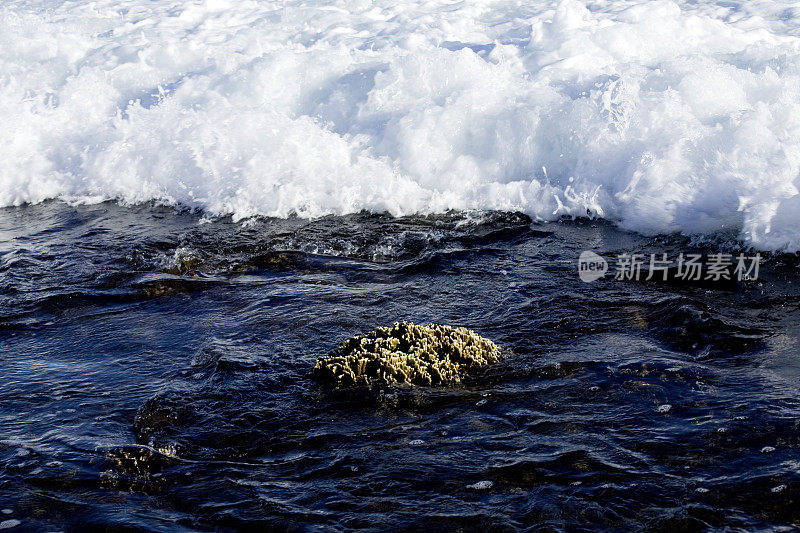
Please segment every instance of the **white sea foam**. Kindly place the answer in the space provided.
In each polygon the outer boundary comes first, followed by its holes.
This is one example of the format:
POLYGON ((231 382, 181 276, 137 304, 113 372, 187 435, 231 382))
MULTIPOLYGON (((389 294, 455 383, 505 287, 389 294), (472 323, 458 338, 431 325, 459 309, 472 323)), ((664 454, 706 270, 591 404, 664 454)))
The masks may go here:
POLYGON ((618 222, 624 228, 647 233, 730 234, 760 249, 800 250, 800 2, 771 0, 673 2, 658 0, 564 0, 521 3, 507 0, 417 1, 93 0, 5 0, 0 13, 0 206, 49 199, 178 202, 239 218, 256 214, 316 216, 364 209, 402 214, 460 209, 517 209, 542 219, 590 213, 618 222))

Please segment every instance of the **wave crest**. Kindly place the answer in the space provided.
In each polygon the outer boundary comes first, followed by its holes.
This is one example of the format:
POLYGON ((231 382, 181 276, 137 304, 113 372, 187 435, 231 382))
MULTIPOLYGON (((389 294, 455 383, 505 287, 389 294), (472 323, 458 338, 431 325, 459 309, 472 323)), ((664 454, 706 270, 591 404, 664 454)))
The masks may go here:
POLYGON ((461 209, 519 210, 540 219, 595 214, 642 233, 731 234, 760 249, 800 250, 798 176, 800 172, 800 47, 795 13, 774 3, 699 2, 690 6, 656 0, 606 3, 602 9, 577 0, 561 0, 553 7, 481 2, 436 6, 422 2, 232 2, 220 0, 174 4, 137 0, 121 10, 115 1, 47 2, 42 8, 15 1, 0 9, 0 115, 7 127, 0 131, 0 206, 49 199, 177 202, 233 217, 344 214, 364 210, 405 214, 461 209))

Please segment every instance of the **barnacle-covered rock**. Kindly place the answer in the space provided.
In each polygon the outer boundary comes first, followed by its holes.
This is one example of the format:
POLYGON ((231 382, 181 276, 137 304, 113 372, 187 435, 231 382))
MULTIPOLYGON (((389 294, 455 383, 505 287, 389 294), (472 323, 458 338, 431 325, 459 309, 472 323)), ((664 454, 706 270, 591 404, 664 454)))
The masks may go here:
POLYGON ((446 385, 460 382, 462 377, 477 369, 498 361, 501 352, 496 344, 468 329, 434 324, 423 326, 402 322, 389 327, 380 327, 366 335, 354 337, 345 342, 327 356, 319 358, 312 372, 317 379, 339 385, 408 383, 418 385, 446 385))

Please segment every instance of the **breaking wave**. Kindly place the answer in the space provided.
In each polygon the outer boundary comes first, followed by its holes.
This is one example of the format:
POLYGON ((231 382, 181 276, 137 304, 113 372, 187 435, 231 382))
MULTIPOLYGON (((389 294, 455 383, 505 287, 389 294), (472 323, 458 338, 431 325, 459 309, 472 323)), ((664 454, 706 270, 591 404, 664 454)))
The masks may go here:
POLYGON ((0 142, 0 207, 57 198, 82 202, 116 199, 126 204, 153 200, 189 205, 216 214, 314 217, 367 210, 398 215, 468 209, 517 210, 545 220, 564 216, 601 216, 635 232, 733 236, 761 250, 800 250, 800 7, 777 1, 561 1, 529 3, 482 0, 464 2, 380 1, 251 1, 213 0, 172 2, 95 0, 16 0, 0 6, 0 142))

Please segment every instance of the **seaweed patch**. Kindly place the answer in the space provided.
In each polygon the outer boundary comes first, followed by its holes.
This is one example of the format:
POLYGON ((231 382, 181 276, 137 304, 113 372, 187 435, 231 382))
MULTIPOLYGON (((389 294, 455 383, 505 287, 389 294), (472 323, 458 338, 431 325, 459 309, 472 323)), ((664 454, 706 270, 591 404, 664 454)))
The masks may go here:
POLYGON ((312 373, 319 380, 340 386, 381 384, 448 385, 460 383, 463 377, 498 360, 502 352, 495 343, 468 329, 435 324, 422 326, 407 322, 399 322, 390 327, 380 327, 365 335, 356 336, 346 341, 328 355, 318 359, 312 373))

